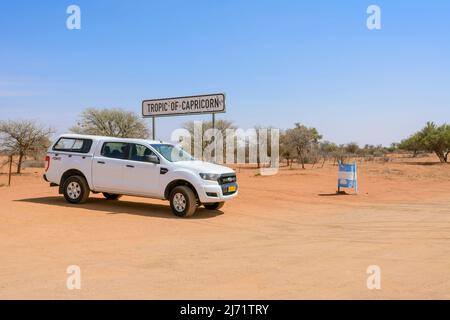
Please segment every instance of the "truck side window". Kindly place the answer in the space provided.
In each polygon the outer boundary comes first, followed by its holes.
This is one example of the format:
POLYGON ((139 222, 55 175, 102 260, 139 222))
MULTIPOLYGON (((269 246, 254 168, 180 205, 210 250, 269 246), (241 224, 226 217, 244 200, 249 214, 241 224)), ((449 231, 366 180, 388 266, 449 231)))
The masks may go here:
POLYGON ((129 144, 127 143, 115 142, 107 142, 102 145, 101 155, 105 157, 120 159, 128 159, 129 149, 129 144))
POLYGON ((61 137, 54 146, 53 149, 55 151, 62 151, 78 153, 87 153, 89 152, 92 145, 92 140, 88 139, 67 138, 61 137))
POLYGON ((136 161, 147 162, 148 162, 148 156, 153 155, 157 156, 156 155, 153 151, 145 146, 137 144, 132 144, 131 147, 131 151, 130 160, 136 161))

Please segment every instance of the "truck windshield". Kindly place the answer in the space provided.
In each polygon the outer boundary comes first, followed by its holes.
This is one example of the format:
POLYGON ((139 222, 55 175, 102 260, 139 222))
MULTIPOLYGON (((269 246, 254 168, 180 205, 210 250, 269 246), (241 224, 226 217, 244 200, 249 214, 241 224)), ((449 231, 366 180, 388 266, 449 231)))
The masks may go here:
POLYGON ((166 159, 169 161, 173 162, 184 161, 190 161, 195 160, 192 156, 181 148, 180 147, 169 144, 152 144, 151 146, 166 159))

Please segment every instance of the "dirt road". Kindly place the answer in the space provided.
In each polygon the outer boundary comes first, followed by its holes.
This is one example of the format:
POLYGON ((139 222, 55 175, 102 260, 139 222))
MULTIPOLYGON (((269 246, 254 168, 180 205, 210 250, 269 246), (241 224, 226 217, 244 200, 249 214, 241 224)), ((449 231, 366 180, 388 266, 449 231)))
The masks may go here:
MULTIPOLYGON (((220 212, 201 209, 191 220, 173 217, 166 202, 126 197, 117 202, 104 200, 100 195, 94 195, 84 205, 70 205, 41 179, 42 172, 37 169, 26 169, 23 175, 13 177, 13 187, 0 187, 0 298, 87 299, 96 298, 179 299, 213 299, 232 298, 236 299, 373 298, 450 298, 450 166, 425 161, 419 162, 362 163, 359 171, 360 195, 335 196, 337 168, 328 163, 324 168, 283 170, 278 175, 269 177, 255 175, 255 169, 246 169, 239 172, 240 194, 236 200, 226 204, 220 212), (68 290, 66 286, 68 265, 78 265, 81 269, 81 290, 68 290), (381 269, 381 290, 368 290, 366 285, 368 265, 378 265, 381 269)), ((6 177, 3 173, 0 177, 0 183, 5 183, 6 177)))

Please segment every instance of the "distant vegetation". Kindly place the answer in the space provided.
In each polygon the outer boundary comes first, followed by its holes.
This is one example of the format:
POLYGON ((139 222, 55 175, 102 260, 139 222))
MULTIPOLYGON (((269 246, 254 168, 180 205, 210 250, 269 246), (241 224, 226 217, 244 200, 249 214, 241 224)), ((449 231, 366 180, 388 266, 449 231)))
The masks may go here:
POLYGON ((322 136, 316 128, 309 128, 303 125, 296 123, 294 128, 283 131, 280 137, 280 157, 286 160, 287 165, 291 167, 295 160, 300 164, 304 170, 306 164, 312 164, 313 168, 317 163, 323 167, 326 161, 333 161, 335 165, 340 161, 345 162, 351 158, 363 158, 370 161, 379 158, 386 160, 385 156, 389 153, 397 150, 396 144, 392 144, 391 147, 387 148, 380 145, 376 146, 367 144, 362 148, 355 142, 351 142, 347 144, 336 144, 326 140, 322 140, 322 136))
MULTIPOLYGON (((295 127, 280 131, 280 141, 279 150, 281 159, 286 161, 287 166, 291 166, 296 162, 304 169, 306 164, 318 165, 323 167, 326 161, 333 161, 334 165, 340 161, 345 162, 353 158, 361 158, 368 161, 378 159, 389 161, 387 154, 394 152, 411 152, 413 157, 422 152, 434 152, 442 163, 448 162, 450 151, 450 125, 444 124, 439 126, 432 122, 428 122, 424 128, 398 143, 394 143, 388 147, 369 145, 361 147, 355 142, 339 145, 326 140, 322 140, 322 136, 316 128, 295 123, 295 127)), ((76 126, 72 127, 70 131, 75 133, 130 138, 148 138, 150 131, 144 119, 135 113, 117 109, 101 109, 89 108, 82 113, 76 126)), ((21 172, 22 165, 26 156, 32 156, 37 160, 49 146, 52 130, 33 121, 22 120, 20 121, 0 121, 0 154, 16 157, 17 173, 21 172)), ((236 129, 234 122, 227 120, 218 120, 215 124, 217 129, 226 137, 226 129, 236 129)), ((194 121, 183 123, 184 128, 194 137, 194 121)), ((202 137, 206 130, 212 127, 211 121, 204 121, 202 127, 202 137)), ((204 140, 201 149, 205 150, 212 140, 204 140)), ((256 160, 258 168, 263 161, 259 156, 259 151, 256 160)), ((267 144, 267 150, 270 156, 271 142, 269 137, 267 144)), ((246 148, 255 147, 246 142, 246 148)), ((254 126, 257 131, 260 127, 254 126)), ((257 142, 261 138, 257 137, 257 142)))
POLYGON ((384 161, 388 161, 387 154, 394 152, 406 151, 411 152, 414 158, 420 152, 434 152, 441 162, 445 163, 449 161, 450 147, 450 125, 444 124, 439 126, 432 122, 428 122, 424 128, 398 143, 393 143, 388 147, 368 145, 361 147, 355 142, 340 145, 327 141, 321 141, 322 137, 315 128, 308 128, 298 123, 295 124, 295 128, 285 130, 280 137, 280 156, 286 160, 288 167, 295 160, 301 164, 303 169, 305 163, 315 164, 321 161, 323 165, 326 160, 333 160, 335 164, 339 161, 345 162, 347 159, 361 157, 367 160, 371 160, 378 158, 384 161))

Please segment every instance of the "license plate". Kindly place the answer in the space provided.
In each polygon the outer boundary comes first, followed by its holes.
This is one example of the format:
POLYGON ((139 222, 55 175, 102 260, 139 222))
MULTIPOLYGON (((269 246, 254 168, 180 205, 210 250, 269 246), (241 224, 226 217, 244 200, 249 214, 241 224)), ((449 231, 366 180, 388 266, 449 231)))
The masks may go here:
POLYGON ((228 188, 228 192, 232 192, 236 191, 236 186, 229 186, 228 188))

